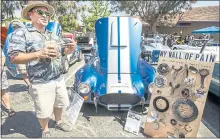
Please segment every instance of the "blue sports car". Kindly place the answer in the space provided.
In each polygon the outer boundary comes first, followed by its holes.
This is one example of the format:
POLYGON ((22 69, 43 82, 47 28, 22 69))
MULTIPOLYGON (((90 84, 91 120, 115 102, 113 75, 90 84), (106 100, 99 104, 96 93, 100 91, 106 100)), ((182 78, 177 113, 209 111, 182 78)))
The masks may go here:
POLYGON ((94 103, 97 111, 98 105, 103 105, 109 110, 128 110, 137 105, 144 104, 148 98, 149 91, 149 87, 153 81, 156 71, 147 61, 140 57, 141 50, 140 47, 141 40, 142 24, 140 20, 136 18, 128 17, 103 17, 105 18, 98 19, 95 24, 95 28, 97 41, 97 55, 91 57, 85 65, 80 69, 76 72, 75 77, 74 85, 73 87, 75 92, 81 95, 84 99, 86 103, 94 103))

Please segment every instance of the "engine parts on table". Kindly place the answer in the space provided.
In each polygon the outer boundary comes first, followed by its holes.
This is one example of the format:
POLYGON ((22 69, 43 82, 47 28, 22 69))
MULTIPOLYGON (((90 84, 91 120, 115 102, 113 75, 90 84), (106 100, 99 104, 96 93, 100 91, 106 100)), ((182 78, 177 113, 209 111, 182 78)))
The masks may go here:
POLYGON ((190 95, 190 90, 187 88, 183 88, 185 89, 182 89, 181 93, 184 98, 188 98, 190 95))
POLYGON ((173 95, 175 90, 176 89, 180 87, 180 84, 176 84, 171 82, 169 84, 171 88, 171 95, 173 95))
POLYGON ((161 75, 166 75, 170 72, 170 68, 169 67, 166 63, 164 63, 160 64, 157 68, 157 72, 161 75))
POLYGON ((191 122, 195 120, 198 116, 198 109, 197 107, 191 100, 183 98, 181 98, 177 100, 173 103, 172 108, 172 112, 173 114, 179 121, 184 122, 191 122))
POLYGON ((183 133, 179 133, 179 138, 185 138, 185 135, 183 133))
POLYGON ((180 70, 181 71, 183 68, 183 66, 179 66, 181 67, 176 69, 174 65, 173 64, 172 68, 174 71, 173 78, 174 82, 180 70))
POLYGON ((156 122, 153 123, 153 128, 156 130, 160 129, 159 128, 159 124, 156 122))
POLYGON ((199 72, 198 71, 195 67, 191 66, 190 66, 188 70, 193 73, 195 74, 199 72))
POLYGON ((214 63, 205 63, 198 61, 190 61, 182 59, 166 58, 162 58, 158 64, 157 71, 157 75, 154 80, 154 87, 152 90, 152 94, 150 102, 149 110, 150 112, 155 111, 157 112, 157 118, 153 117, 147 119, 152 122, 146 122, 145 126, 146 127, 146 134, 147 134, 153 137, 166 137, 175 138, 196 137, 198 131, 198 127, 201 121, 201 115, 204 108, 205 100, 207 96, 208 86, 211 80, 211 76, 214 65, 214 63))
POLYGON ((187 125, 185 125, 184 128, 187 132, 191 132, 192 130, 191 126, 187 125))
POLYGON ((172 119, 171 118, 170 123, 175 126, 177 123, 178 122, 174 119, 172 119))
POLYGON ((153 105, 156 110, 160 112, 164 112, 168 110, 169 106, 169 102, 168 101, 165 97, 161 96, 156 97, 153 101, 153 105))
POLYGON ((155 85, 159 88, 160 88, 164 87, 167 83, 167 79, 163 76, 160 75, 156 77, 154 81, 155 85))

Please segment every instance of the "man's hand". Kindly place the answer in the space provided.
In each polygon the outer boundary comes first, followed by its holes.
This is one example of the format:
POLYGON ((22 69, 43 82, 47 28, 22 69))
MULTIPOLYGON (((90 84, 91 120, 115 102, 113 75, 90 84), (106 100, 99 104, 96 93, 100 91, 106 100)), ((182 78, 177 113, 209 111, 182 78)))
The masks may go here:
POLYGON ((49 58, 53 58, 58 56, 59 54, 57 50, 55 49, 53 48, 55 47, 51 47, 49 46, 47 47, 41 48, 40 51, 36 52, 36 56, 39 58, 44 58, 42 59, 49 58))
POLYGON ((65 54, 71 54, 73 50, 75 50, 77 42, 76 44, 76 41, 73 40, 72 43, 68 43, 67 46, 66 48, 65 46, 64 53, 65 54))

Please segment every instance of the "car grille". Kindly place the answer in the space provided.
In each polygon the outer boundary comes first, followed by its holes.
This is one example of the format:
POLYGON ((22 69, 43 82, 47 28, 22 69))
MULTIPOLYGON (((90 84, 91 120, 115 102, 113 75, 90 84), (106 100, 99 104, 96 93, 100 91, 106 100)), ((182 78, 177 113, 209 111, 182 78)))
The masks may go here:
POLYGON ((138 96, 134 94, 119 94, 113 93, 115 94, 109 94, 103 95, 99 97, 99 101, 100 103, 105 105, 112 104, 128 104, 135 105, 141 101, 141 98, 138 96))

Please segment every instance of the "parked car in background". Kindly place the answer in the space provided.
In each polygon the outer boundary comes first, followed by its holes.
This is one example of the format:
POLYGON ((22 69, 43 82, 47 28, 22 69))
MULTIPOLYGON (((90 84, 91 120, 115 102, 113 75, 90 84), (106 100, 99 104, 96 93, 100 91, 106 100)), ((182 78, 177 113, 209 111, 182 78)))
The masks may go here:
POLYGON ((160 43, 164 42, 163 41, 163 39, 162 35, 158 34, 148 34, 147 38, 145 39, 152 39, 160 43))
POLYGON ((83 34, 77 35, 77 39, 76 37, 77 43, 82 51, 85 52, 85 51, 90 52, 95 51, 92 49, 95 49, 96 41, 95 34, 91 32, 88 33, 87 32, 84 36, 83 34))
POLYGON ((165 50, 167 51, 172 50, 167 46, 162 44, 153 39, 149 39, 142 41, 141 46, 141 57, 145 59, 146 60, 151 64, 157 64, 157 63, 159 59, 160 52, 161 50, 165 50))
POLYGON ((212 78, 210 85, 209 90, 212 94, 214 94, 219 97, 220 97, 220 62, 218 61, 217 61, 214 66, 214 68, 212 78))
POLYGON ((95 24, 97 41, 97 55, 91 56, 86 58, 87 60, 86 64, 76 72, 74 84, 72 88, 77 93, 83 97, 85 103, 91 103, 95 104, 96 110, 97 112, 98 108, 98 104, 103 106, 112 111, 129 110, 133 107, 139 105, 143 105, 149 98, 148 96, 150 91, 149 90, 155 76, 156 71, 147 61, 140 57, 140 47, 141 39, 142 24, 140 20, 136 18, 128 17, 103 17, 105 18, 98 19, 95 24), (118 29, 123 31, 118 31, 118 29))
POLYGON ((199 52, 204 44, 205 42, 206 44, 205 50, 207 51, 210 51, 214 53, 219 52, 219 46, 214 46, 210 43, 208 41, 207 39, 195 39, 195 40, 191 42, 187 45, 188 44, 178 45, 173 45, 171 48, 171 49, 176 50, 197 50, 199 52), (208 43, 206 43, 207 41, 208 43))

